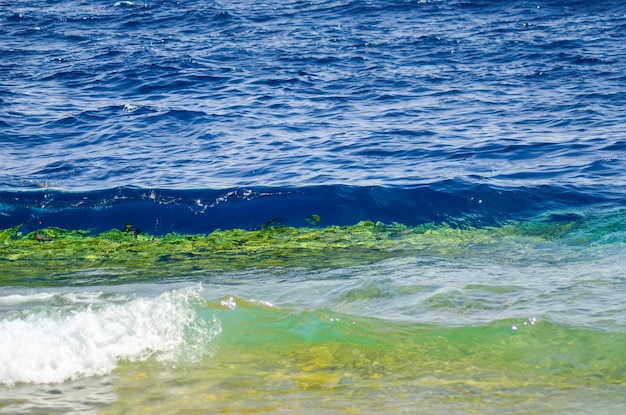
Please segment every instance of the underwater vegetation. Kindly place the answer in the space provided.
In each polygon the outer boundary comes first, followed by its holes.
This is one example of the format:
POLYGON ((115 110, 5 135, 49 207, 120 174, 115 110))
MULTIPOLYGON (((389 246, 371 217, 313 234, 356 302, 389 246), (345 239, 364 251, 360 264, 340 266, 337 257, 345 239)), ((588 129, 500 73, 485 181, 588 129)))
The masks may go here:
MULTIPOLYGON (((598 230, 592 219, 578 215, 542 217, 531 221, 510 223, 500 226, 479 228, 459 226, 426 224, 412 227, 397 223, 387 224, 366 220, 350 226, 305 227, 301 228, 268 225, 256 230, 231 229, 215 231, 209 234, 187 235, 173 233, 160 236, 145 234, 128 223, 120 229, 95 234, 82 230, 70 230, 58 228, 45 228, 22 235, 18 226, 0 231, 0 285, 48 285, 60 280, 72 279, 78 284, 138 281, 151 270, 158 269, 164 277, 206 270, 235 269, 257 267, 296 267, 315 268, 360 265, 400 256, 421 256, 454 257, 480 254, 493 260, 522 261, 530 246, 546 250, 545 256, 551 254, 545 247, 556 244, 585 244, 604 238, 607 230, 623 232, 624 226, 620 214, 612 216, 613 225, 598 230)), ((315 214, 310 221, 317 225, 321 220, 315 214)))

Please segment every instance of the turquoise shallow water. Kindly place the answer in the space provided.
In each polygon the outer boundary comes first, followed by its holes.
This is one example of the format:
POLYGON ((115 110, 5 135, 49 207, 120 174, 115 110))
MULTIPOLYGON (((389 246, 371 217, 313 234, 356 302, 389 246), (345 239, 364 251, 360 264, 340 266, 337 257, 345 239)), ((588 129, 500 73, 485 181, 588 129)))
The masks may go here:
MULTIPOLYGON (((2 290, 3 363, 1 372, 6 382, 1 399, 3 413, 33 412, 170 413, 216 412, 245 413, 305 412, 368 413, 383 411, 413 411, 416 406, 427 413, 445 411, 496 413, 584 413, 591 409, 604 413, 618 413, 624 402, 624 313, 619 301, 624 292, 623 280, 604 277, 602 285, 567 266, 558 273, 553 265, 528 269, 542 282, 498 266, 478 272, 470 266, 437 265, 436 277, 423 259, 403 259, 340 271, 310 272, 299 270, 228 272, 226 282, 212 276, 201 283, 181 282, 83 288, 2 290), (518 276, 514 281, 494 281, 504 273, 518 276), (602 303, 602 311, 587 312, 602 303), (571 272, 579 281, 571 283, 571 272)), ((596 263, 594 268, 610 274, 611 270, 596 263)))

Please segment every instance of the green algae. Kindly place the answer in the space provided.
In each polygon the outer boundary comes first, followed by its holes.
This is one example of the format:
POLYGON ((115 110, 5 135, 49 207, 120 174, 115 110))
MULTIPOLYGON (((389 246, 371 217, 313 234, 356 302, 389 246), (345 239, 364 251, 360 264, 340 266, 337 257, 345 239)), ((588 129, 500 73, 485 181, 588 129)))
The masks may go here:
POLYGON ((87 231, 46 228, 23 235, 19 233, 19 226, 0 231, 0 285, 47 285, 73 279, 82 283, 114 283, 143 280, 156 274, 162 277, 192 273, 202 270, 224 270, 257 267, 342 267, 367 264, 394 257, 427 255, 453 258, 479 252, 485 255, 497 255, 503 252, 520 252, 561 238, 581 227, 577 221, 563 222, 536 221, 481 228, 426 224, 412 227, 401 224, 384 224, 379 222, 363 221, 354 225, 300 228, 281 226, 268 226, 252 231, 240 229, 217 230, 207 235, 168 234, 161 236, 153 236, 132 231, 132 225, 126 225, 125 231, 113 230, 93 235, 87 231), (99 270, 97 278, 85 278, 84 270, 99 270))

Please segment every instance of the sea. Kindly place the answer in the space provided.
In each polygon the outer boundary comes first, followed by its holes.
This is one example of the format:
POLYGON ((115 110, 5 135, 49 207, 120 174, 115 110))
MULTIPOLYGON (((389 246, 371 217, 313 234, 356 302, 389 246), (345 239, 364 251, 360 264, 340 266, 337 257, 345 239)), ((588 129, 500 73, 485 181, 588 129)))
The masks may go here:
POLYGON ((626 7, 618 0, 314 0, 19 0, 0 3, 0 414, 624 414, 626 406, 626 7))

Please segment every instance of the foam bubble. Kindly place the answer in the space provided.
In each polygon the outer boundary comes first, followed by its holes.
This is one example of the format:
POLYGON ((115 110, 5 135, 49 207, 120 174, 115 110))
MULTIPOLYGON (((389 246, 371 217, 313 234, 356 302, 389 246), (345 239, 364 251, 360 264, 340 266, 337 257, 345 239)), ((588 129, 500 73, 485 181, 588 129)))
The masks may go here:
POLYGON ((122 303, 71 304, 60 307, 51 306, 43 310, 16 313, 0 320, 0 384, 11 386, 17 383, 55 383, 82 377, 110 373, 120 361, 144 360, 154 355, 161 360, 188 358, 194 359, 206 352, 210 341, 221 331, 218 320, 207 321, 200 319, 194 308, 194 300, 200 299, 197 288, 167 292, 155 298, 134 298, 122 303))

